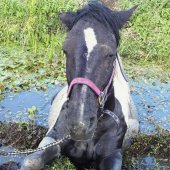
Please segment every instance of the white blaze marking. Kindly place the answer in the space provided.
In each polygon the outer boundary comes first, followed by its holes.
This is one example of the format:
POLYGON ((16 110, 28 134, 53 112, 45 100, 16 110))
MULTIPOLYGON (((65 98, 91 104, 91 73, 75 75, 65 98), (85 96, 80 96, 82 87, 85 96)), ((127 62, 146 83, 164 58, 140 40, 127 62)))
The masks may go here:
POLYGON ((88 61, 91 52, 92 52, 94 48, 97 44, 97 41, 95 33, 93 29, 94 28, 90 28, 90 27, 84 30, 84 35, 87 48, 88 52, 87 59, 88 61))
MULTIPOLYGON (((90 55, 94 48, 97 44, 97 41, 95 33, 93 29, 93 28, 88 27, 88 29, 87 27, 84 31, 84 36, 87 49, 87 62, 89 59, 90 55)), ((84 101, 81 102, 83 103, 81 103, 79 112, 80 116, 80 121, 84 120, 83 119, 84 111, 85 110, 84 101)), ((86 99, 87 91, 89 87, 85 86, 82 86, 81 95, 81 96, 83 100, 86 99)), ((88 71, 88 65, 87 67, 87 73, 88 71)))
POLYGON ((86 99, 87 91, 88 87, 86 86, 82 86, 81 94, 82 96, 83 101, 82 102, 80 105, 80 111, 79 109, 80 115, 80 121, 84 120, 83 119, 84 112, 85 108, 84 103, 84 99, 86 99))

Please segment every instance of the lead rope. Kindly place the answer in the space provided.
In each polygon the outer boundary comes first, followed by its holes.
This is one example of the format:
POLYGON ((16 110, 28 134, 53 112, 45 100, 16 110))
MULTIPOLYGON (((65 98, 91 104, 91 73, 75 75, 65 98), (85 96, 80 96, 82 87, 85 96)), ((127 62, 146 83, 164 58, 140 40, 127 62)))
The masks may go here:
POLYGON ((23 151, 5 152, 7 151, 0 150, 0 157, 1 155, 4 156, 10 156, 15 157, 22 154, 26 154, 26 155, 40 151, 42 151, 53 146, 55 146, 63 142, 68 139, 70 139, 70 135, 67 135, 67 136, 63 138, 51 143, 39 148, 35 149, 30 149, 23 151))

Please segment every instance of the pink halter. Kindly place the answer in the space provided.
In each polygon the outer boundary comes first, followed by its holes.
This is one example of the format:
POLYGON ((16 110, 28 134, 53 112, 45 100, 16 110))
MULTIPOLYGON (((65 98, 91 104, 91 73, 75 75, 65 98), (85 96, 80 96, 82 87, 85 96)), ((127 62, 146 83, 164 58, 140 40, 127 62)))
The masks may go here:
POLYGON ((90 80, 85 78, 79 77, 73 79, 70 84, 68 88, 67 95, 68 97, 70 94, 72 89, 75 84, 81 84, 85 85, 84 84, 91 88, 96 94, 99 98, 99 103, 101 107, 104 107, 105 102, 107 98, 107 96, 108 90, 113 80, 115 72, 115 71, 113 68, 112 74, 108 83, 104 90, 102 91, 90 80))

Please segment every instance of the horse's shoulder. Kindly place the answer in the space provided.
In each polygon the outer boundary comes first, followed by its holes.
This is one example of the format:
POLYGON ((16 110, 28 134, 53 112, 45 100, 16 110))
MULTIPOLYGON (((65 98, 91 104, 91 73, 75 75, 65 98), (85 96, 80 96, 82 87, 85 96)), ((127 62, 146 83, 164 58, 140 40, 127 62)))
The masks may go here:
POLYGON ((52 104, 50 108, 48 119, 48 124, 50 130, 53 127, 57 120, 63 105, 66 102, 67 98, 67 92, 68 86, 64 86, 66 87, 63 87, 57 95, 55 95, 55 97, 53 99, 52 104))

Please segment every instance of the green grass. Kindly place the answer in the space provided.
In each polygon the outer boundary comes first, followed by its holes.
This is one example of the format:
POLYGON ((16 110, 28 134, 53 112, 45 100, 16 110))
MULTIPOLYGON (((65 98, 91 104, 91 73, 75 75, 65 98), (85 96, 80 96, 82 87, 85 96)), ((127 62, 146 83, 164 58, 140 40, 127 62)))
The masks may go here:
POLYGON ((54 160, 52 164, 48 166, 48 164, 45 169, 50 170, 76 170, 75 166, 71 163, 69 159, 65 157, 60 157, 61 158, 57 158, 55 161, 54 160))
POLYGON ((61 80, 65 80, 65 61, 63 53, 61 49, 62 44, 66 34, 66 30, 61 23, 58 16, 59 13, 64 11, 75 10, 82 4, 81 0, 36 0, 0 0, 0 54, 1 59, 0 66, 0 92, 6 90, 10 90, 17 91, 28 88, 32 85, 38 87, 44 87, 44 84, 54 82, 56 79, 61 80))
POLYGON ((131 21, 123 31, 122 34, 122 38, 120 51, 123 56, 127 56, 134 59, 141 59, 147 61, 157 61, 158 64, 163 64, 169 67, 170 65, 170 1, 168 0, 145 0, 141 1, 135 0, 130 1, 126 0, 120 0, 119 5, 120 3, 120 7, 125 8, 125 9, 131 7, 136 4, 138 4, 139 5, 133 16, 131 21))
MULTIPOLYGON (((45 84, 53 82, 56 80, 65 80, 65 59, 61 47, 66 35, 66 30, 61 23, 57 14, 64 11, 74 11, 88 1, 86 0, 9 0, 0 0, 0 55, 1 59, 0 66, 0 92, 6 90, 18 91, 24 89, 34 86, 45 89, 45 84)), ((169 0, 143 0, 136 11, 131 20, 122 31, 120 49, 120 53, 126 61, 127 57, 136 62, 144 64, 149 61, 162 67, 170 67, 170 23, 170 7, 169 0)), ((129 0, 119 0, 116 8, 128 8, 137 3, 137 0, 127 1, 129 0)), ((134 66, 133 64, 131 70, 133 71, 134 66)))
POLYGON ((74 10, 78 7, 78 2, 71 0, 62 0, 64 1, 56 0, 1 0, 0 5, 0 26, 1 24, 0 31, 0 43, 6 46, 13 44, 20 46, 21 48, 25 47, 29 47, 34 53, 38 54, 42 49, 42 48, 46 48, 45 53, 45 57, 46 55, 50 61, 56 53, 60 54, 61 46, 64 36, 66 30, 62 31, 61 24, 57 15, 61 12, 70 10, 74 10))

